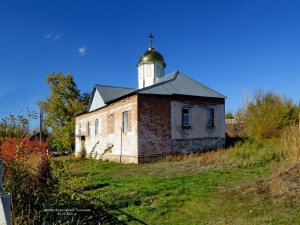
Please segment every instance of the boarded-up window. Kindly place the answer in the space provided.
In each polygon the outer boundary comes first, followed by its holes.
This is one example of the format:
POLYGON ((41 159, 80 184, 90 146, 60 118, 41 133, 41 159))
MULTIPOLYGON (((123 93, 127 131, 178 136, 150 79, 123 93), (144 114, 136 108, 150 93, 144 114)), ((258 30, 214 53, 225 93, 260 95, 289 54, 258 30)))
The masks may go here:
POLYGON ((114 114, 110 114, 109 116, 108 114, 107 125, 108 134, 113 134, 114 132, 114 114))

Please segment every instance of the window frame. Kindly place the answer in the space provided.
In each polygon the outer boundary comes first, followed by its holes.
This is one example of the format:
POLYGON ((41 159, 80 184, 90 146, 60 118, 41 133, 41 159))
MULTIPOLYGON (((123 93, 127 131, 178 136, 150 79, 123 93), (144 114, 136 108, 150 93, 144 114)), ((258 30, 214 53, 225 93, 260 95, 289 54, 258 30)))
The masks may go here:
POLYGON ((214 127, 214 109, 210 108, 207 108, 206 113, 206 119, 207 117, 206 126, 209 127, 214 127))
POLYGON ((123 114, 123 132, 128 132, 129 130, 129 124, 128 115, 128 111, 124 111, 123 114))
POLYGON ((182 110, 182 127, 186 128, 189 127, 190 127, 190 108, 188 107, 183 107, 182 110), (184 116, 187 116, 187 122, 186 124, 185 119, 186 117, 184 116), (187 113, 184 111, 187 110, 187 113))
POLYGON ((87 128, 88 137, 91 137, 91 121, 88 121, 87 128))
POLYGON ((77 135, 80 136, 81 134, 81 124, 78 124, 77 127, 77 135))
POLYGON ((95 119, 95 136, 98 136, 99 134, 99 119, 95 119))

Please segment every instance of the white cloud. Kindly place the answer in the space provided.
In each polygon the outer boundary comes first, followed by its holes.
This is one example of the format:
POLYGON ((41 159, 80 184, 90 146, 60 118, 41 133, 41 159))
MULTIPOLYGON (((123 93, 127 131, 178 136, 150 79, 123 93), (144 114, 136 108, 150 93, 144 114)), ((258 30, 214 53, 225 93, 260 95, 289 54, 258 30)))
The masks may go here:
POLYGON ((85 46, 80 48, 79 47, 78 51, 81 55, 85 55, 87 50, 87 47, 85 46))
POLYGON ((53 33, 50 33, 45 36, 43 37, 46 39, 47 39, 51 38, 52 34, 53 33))
POLYGON ((55 40, 56 40, 60 39, 61 35, 62 34, 59 34, 55 36, 54 39, 55 40))

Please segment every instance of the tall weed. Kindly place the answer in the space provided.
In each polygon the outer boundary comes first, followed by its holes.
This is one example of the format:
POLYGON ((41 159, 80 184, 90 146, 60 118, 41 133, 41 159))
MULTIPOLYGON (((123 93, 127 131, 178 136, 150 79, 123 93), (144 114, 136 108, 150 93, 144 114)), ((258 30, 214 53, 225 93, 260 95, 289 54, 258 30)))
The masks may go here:
POLYGON ((300 131, 298 126, 294 125, 286 128, 282 133, 280 141, 280 147, 282 150, 283 151, 282 160, 285 161, 295 162, 300 160, 300 131))

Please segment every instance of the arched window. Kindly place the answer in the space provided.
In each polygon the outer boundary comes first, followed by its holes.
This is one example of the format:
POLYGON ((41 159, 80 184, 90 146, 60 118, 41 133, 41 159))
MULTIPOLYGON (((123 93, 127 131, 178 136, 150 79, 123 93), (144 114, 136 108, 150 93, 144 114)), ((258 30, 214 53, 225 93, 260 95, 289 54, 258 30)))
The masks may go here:
POLYGON ((151 77, 151 66, 147 66, 146 72, 147 76, 147 77, 151 77))
POLYGON ((161 77, 161 67, 158 65, 156 68, 156 75, 157 77, 161 77))
POLYGON ((143 76, 143 69, 141 65, 139 68, 139 78, 141 79, 143 76))

